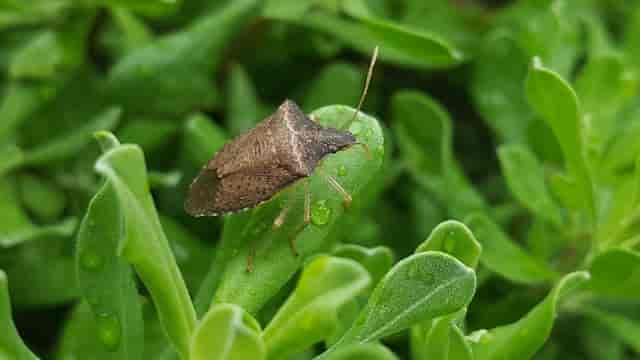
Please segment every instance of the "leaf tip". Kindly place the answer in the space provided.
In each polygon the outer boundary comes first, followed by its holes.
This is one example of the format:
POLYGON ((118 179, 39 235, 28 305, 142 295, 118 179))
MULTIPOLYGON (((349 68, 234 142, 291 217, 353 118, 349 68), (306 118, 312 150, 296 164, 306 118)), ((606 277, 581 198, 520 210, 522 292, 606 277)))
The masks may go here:
POLYGON ((120 145, 119 141, 114 134, 108 131, 104 130, 99 130, 101 131, 94 132, 93 136, 99 144, 102 151, 104 153, 120 145))

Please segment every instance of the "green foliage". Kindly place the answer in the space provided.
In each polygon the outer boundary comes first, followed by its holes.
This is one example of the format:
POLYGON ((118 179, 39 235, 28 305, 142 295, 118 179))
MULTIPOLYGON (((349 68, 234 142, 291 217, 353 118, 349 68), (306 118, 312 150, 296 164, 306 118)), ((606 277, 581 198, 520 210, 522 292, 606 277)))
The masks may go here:
POLYGON ((640 7, 635 1, 559 0, 454 1, 304 0, 0 0, 0 359, 193 360, 206 359, 323 360, 376 359, 385 360, 636 359, 640 353, 640 39, 640 7), (286 99, 292 99, 320 125, 351 131, 358 144, 324 157, 308 178, 288 185, 269 200, 243 212, 194 219, 185 213, 183 204, 193 178, 226 143, 266 118, 286 99), (362 110, 356 111, 367 75, 366 63, 377 45, 379 56, 362 110), (350 207, 325 177, 332 176, 353 199, 350 207), (310 224, 303 226, 306 180, 310 191, 310 224), (290 209, 279 228, 273 222, 285 207, 290 209))

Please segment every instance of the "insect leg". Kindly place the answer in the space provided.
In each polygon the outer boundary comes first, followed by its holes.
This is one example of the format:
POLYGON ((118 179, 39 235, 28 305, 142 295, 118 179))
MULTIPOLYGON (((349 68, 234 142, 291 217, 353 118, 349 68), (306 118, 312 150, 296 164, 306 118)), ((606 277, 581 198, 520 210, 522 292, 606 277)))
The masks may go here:
POLYGON ((351 205, 352 201, 352 197, 351 196, 338 182, 334 177, 323 172, 321 169, 317 168, 322 176, 329 184, 332 188, 343 196, 343 203, 345 208, 347 208, 351 205))
POLYGON ((282 226, 286 218, 294 200, 293 191, 290 191, 289 194, 288 199, 285 205, 279 214, 274 221, 272 225, 272 230, 276 230, 282 226))
POLYGON ((246 270, 248 273, 252 273, 253 271, 253 259, 255 255, 255 244, 250 246, 249 252, 247 256, 247 263, 246 270))
POLYGON ((367 158, 367 160, 372 160, 372 157, 369 146, 365 143, 358 142, 354 144, 351 146, 361 145, 363 149, 367 158))
POLYGON ((292 252, 296 257, 298 254, 296 247, 295 241, 299 233, 302 232, 311 221, 310 202, 311 204, 311 193, 309 187, 309 180, 305 178, 304 183, 304 214, 303 223, 298 226, 292 235, 289 239, 290 245, 292 252))

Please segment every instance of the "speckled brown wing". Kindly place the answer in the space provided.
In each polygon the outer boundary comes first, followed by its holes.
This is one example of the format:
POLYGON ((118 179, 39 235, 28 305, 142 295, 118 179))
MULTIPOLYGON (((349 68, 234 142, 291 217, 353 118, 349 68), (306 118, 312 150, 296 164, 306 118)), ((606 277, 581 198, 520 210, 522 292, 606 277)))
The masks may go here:
POLYGON ((254 167, 270 167, 277 159, 276 155, 279 149, 273 142, 276 137, 273 124, 278 121, 274 118, 274 114, 249 131, 239 136, 223 146, 215 155, 212 160, 208 163, 207 167, 216 169, 219 177, 223 177, 232 173, 254 167))
POLYGON ((191 186, 185 208, 188 213, 194 216, 214 216, 237 211, 252 207, 270 199, 280 190, 303 177, 292 173, 284 167, 274 167, 270 168, 257 168, 245 169, 228 175, 221 178, 217 178, 215 170, 204 169, 191 186))
POLYGON ((302 177, 294 174, 284 167, 277 167, 265 169, 256 168, 239 171, 224 177, 220 180, 220 184, 215 195, 215 207, 222 213, 238 211, 246 208, 253 207, 271 198, 280 190, 291 184, 302 177))

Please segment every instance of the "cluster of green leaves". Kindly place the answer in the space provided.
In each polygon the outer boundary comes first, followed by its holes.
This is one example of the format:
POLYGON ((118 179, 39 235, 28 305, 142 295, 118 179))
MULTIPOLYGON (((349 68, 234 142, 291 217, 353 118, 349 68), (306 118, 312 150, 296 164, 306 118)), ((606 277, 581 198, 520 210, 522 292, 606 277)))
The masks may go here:
POLYGON ((450 1, 286 0, 84 0, 0 0, 0 359, 294 359, 298 360, 397 359, 632 359, 640 352, 640 103, 638 93, 640 62, 640 6, 634 2, 583 0, 450 1), (318 168, 335 178, 355 199, 349 209, 319 173, 310 177, 311 223, 295 237, 300 256, 292 255, 288 239, 303 223, 304 189, 296 183, 252 210, 219 218, 190 219, 182 206, 191 178, 228 139, 254 126, 288 96, 325 126, 348 128, 362 144, 326 157, 318 168), (367 57, 377 44, 380 56, 364 113, 353 110, 362 90, 367 57), (274 230, 271 224, 284 206, 292 206, 283 226, 274 230), (246 272, 248 255, 253 254, 253 272, 246 272), (52 334, 44 341, 28 329, 52 334))

